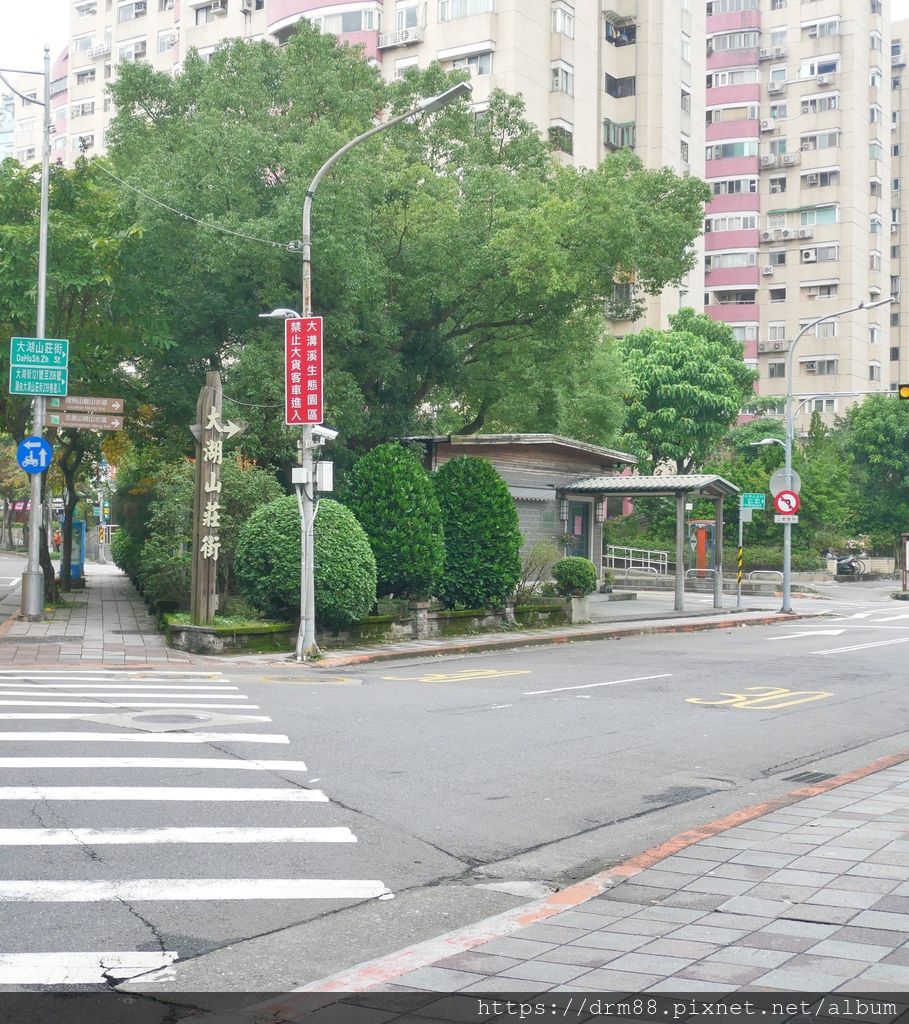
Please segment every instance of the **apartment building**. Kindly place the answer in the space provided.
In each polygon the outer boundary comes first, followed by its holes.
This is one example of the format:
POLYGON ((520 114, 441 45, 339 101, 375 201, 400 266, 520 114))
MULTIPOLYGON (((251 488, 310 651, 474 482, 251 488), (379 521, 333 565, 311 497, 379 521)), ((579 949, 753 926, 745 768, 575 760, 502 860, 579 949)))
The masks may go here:
POLYGON ((903 231, 903 225, 909 233, 909 109, 909 20, 892 23, 890 70, 891 111, 890 146, 891 155, 890 182, 891 207, 889 227, 891 292, 896 298, 889 311, 890 334, 889 341, 890 389, 894 390, 901 384, 909 383, 909 348, 904 333, 909 322, 909 297, 901 288, 901 280, 909 281, 909 235, 903 231))
POLYGON ((15 105, 13 94, 0 94, 0 161, 13 156, 13 134, 15 105))
MULTIPOLYGON (((206 56, 226 37, 285 42, 304 17, 347 43, 360 45, 389 79, 434 61, 472 73, 475 109, 482 110, 493 87, 523 96, 529 118, 549 137, 565 161, 592 168, 614 149, 632 147, 646 164, 704 176, 704 51, 705 13, 702 0, 618 0, 578 5, 566 0, 155 0, 70 0, 69 49, 54 69, 54 153, 67 164, 81 153, 103 153, 106 129, 113 113, 104 89, 125 61, 145 60, 160 70, 177 70, 190 47, 206 56)), ((700 265, 683 287, 649 301, 646 323, 665 327, 667 315, 685 304, 699 304, 704 282, 700 265)), ((16 156, 33 160, 39 147, 40 107, 19 104, 16 113, 16 156)), ((616 282, 616 309, 633 289, 633 282, 616 282)), ((632 328, 631 323, 617 323, 618 334, 632 328)))
MULTIPOLYGON (((715 193, 706 213, 705 306, 710 315, 728 322, 745 345, 747 361, 758 369, 760 394, 782 396, 786 390, 786 355, 790 342, 802 328, 827 313, 884 298, 899 288, 899 268, 890 262, 899 238, 899 210, 891 208, 891 151, 893 132, 890 29, 880 0, 710 0, 707 4, 706 175, 715 193)), ((816 409, 828 423, 868 393, 887 390, 894 384, 891 336, 892 311, 885 306, 832 319, 813 328, 802 338, 794 355, 793 393, 797 396, 797 428, 804 429, 816 409)))

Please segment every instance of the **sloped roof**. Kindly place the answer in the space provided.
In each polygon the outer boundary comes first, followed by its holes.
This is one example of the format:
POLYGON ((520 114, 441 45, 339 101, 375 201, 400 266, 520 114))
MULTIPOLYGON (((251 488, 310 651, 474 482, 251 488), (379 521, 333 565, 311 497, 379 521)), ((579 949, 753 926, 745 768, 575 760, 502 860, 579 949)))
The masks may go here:
POLYGON ((575 492, 612 494, 630 497, 639 496, 675 496, 682 492, 687 495, 717 498, 731 496, 739 493, 739 488, 727 480, 717 475, 701 474, 649 476, 605 476, 580 478, 562 486, 561 490, 575 492))
POLYGON ((486 434, 415 436, 405 439, 413 441, 441 443, 448 442, 454 446, 463 445, 499 445, 506 444, 529 445, 551 445, 589 454, 600 458, 632 465, 637 462, 636 457, 630 454, 555 434, 547 433, 517 433, 515 434, 486 434))

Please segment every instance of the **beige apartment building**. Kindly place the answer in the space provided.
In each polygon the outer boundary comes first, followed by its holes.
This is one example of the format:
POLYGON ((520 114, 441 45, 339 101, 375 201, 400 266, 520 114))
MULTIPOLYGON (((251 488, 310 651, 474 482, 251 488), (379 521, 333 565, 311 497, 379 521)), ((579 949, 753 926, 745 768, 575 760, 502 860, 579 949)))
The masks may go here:
MULTIPOLYGON (((715 193, 706 215, 705 306, 710 314, 731 323, 746 347, 746 359, 760 371, 759 392, 770 396, 786 394, 786 354, 793 338, 814 319, 860 304, 884 299, 899 289, 899 265, 891 259, 899 240, 899 211, 892 213, 891 147, 897 143, 899 127, 893 119, 890 28, 881 0, 712 0, 707 5, 707 177, 715 193)), ((825 321, 806 332, 794 353, 792 390, 797 399, 797 429, 804 429, 815 409, 829 422, 867 394, 895 387, 898 348, 897 309, 884 306, 825 321)))
POLYGON ((909 21, 893 22, 892 29, 890 71, 890 92, 892 101, 890 138, 891 142, 890 223, 890 288, 897 301, 890 307, 889 361, 890 365, 890 389, 893 390, 901 384, 909 384, 909 346, 904 335, 909 322, 909 296, 901 290, 901 281, 905 278, 909 283, 909 129, 909 21))
MULTIPOLYGON (((102 153, 112 112, 104 90, 124 61, 144 60, 161 70, 176 70, 191 47, 204 56, 226 37, 284 42, 304 17, 348 43, 360 45, 389 79, 434 61, 471 72, 474 108, 481 111, 494 87, 523 96, 529 118, 551 139, 567 162, 594 167, 612 150, 631 146, 646 165, 704 176, 704 135, 705 13, 703 0, 616 0, 574 4, 568 0, 264 0, 71 0, 69 46, 54 71, 54 155, 69 164, 81 153, 102 153)), ((700 304, 704 271, 697 269, 681 290, 671 289, 648 304, 647 323, 665 327, 667 315, 685 304, 700 304)), ((17 104, 15 152, 23 161, 34 159, 39 147, 40 107, 17 104)), ((616 284, 619 301, 632 284, 616 284)), ((616 323, 618 334, 633 328, 631 323, 616 323)))

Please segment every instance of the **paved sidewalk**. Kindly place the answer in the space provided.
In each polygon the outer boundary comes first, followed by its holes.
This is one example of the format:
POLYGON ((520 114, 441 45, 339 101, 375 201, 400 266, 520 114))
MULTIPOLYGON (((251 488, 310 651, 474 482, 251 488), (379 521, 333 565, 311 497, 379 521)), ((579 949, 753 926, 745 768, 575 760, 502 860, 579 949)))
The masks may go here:
POLYGON ((87 588, 64 595, 67 606, 55 609, 43 622, 30 622, 13 618, 0 626, 0 665, 67 663, 75 665, 87 662, 106 665, 188 663, 194 660, 189 654, 168 649, 143 601, 126 576, 113 566, 86 564, 87 588))
MULTIPOLYGON (((742 991, 909 992, 909 754, 903 754, 687 833, 635 859, 540 902, 305 987, 302 992, 365 992, 484 993, 507 992, 697 993, 742 991)), ((463 1017, 458 1016, 456 999, 421 1004, 420 1014, 449 1020, 476 1019, 475 999, 463 1000, 463 1017)), ((383 1005, 379 995, 351 999, 372 1011, 348 1006, 345 1019, 355 1024, 383 1005)))

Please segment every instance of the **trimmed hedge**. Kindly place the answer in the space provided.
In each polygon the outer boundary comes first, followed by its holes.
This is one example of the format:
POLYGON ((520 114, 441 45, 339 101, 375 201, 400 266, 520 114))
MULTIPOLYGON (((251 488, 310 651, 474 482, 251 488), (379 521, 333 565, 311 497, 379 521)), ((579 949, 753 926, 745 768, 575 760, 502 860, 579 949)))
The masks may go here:
MULTIPOLYGON (((295 497, 284 497, 268 503, 252 514, 242 528, 237 546, 235 575, 240 591, 247 600, 269 618, 286 619, 298 617, 300 613, 300 518, 295 497)), ((334 500, 322 498, 319 503, 314 535, 316 617, 320 624, 336 629, 356 622, 368 615, 376 600, 376 575, 375 560, 364 532, 351 511, 334 500)))
POLYGON ((393 595, 424 599, 433 593, 442 575, 445 553, 441 512, 431 478, 415 455, 397 442, 378 445, 358 460, 347 476, 341 500, 355 515, 366 533, 375 556, 379 596, 393 595))
POLYGON ((141 545, 131 537, 125 529, 121 528, 113 532, 110 543, 111 556, 116 566, 135 582, 138 576, 141 545))
POLYGON ((446 463, 433 476, 442 512, 445 541, 445 567, 439 591, 446 606, 473 608, 501 604, 513 593, 521 575, 522 568, 520 554, 522 540, 515 503, 504 481, 487 459, 461 456, 446 463))
POLYGON ((572 556, 566 557, 555 563, 552 569, 552 573, 559 594, 564 597, 583 597, 595 591, 597 582, 597 572, 594 563, 587 558, 572 556))

